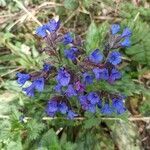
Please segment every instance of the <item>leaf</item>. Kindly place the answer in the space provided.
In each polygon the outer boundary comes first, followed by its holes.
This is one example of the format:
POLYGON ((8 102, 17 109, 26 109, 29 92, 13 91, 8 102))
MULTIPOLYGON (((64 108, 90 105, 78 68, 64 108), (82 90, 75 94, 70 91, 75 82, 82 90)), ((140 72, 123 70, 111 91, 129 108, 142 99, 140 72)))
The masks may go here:
POLYGON ((90 118, 84 121, 84 127, 85 129, 89 129, 94 126, 98 126, 100 122, 99 118, 91 117, 93 118, 90 118))
POLYGON ((85 46, 86 44, 86 51, 88 55, 91 51, 92 51, 97 48, 101 48, 103 47, 103 43, 105 36, 107 32, 106 32, 108 29, 108 24, 109 23, 105 22, 99 26, 97 27, 95 23, 93 21, 89 27, 86 37, 86 41, 85 46))
POLYGON ((64 0, 64 4, 65 8, 72 10, 74 10, 78 8, 78 4, 79 5, 77 0, 64 0))
POLYGON ((61 146, 60 145, 56 134, 53 129, 51 129, 47 131, 43 136, 41 140, 41 147, 46 149, 49 150, 61 150, 61 146))
POLYGON ((29 140, 32 140, 30 141, 37 139, 40 135, 40 134, 43 130, 45 127, 46 126, 42 123, 37 122, 34 118, 33 120, 29 121, 27 125, 28 135, 29 140))

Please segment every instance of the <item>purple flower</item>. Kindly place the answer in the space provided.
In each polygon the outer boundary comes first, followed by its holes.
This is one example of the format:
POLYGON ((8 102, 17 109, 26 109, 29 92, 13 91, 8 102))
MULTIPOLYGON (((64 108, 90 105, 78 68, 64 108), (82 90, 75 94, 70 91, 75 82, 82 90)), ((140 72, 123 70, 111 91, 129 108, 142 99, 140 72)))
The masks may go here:
POLYGON ((39 78, 32 82, 34 83, 31 83, 35 85, 35 89, 40 92, 42 92, 44 89, 44 83, 45 81, 43 77, 39 78))
POLYGON ((87 110, 88 110, 89 106, 89 101, 88 103, 87 96, 85 95, 80 95, 79 98, 80 103, 82 107, 82 109, 87 110))
POLYGON ((69 32, 65 34, 63 40, 64 45, 66 45, 73 42, 73 39, 70 32, 69 32))
POLYGON ((78 80, 75 84, 75 89, 79 92, 84 92, 85 90, 85 85, 83 84, 79 81, 78 80))
POLYGON ((40 92, 42 92, 44 89, 44 78, 40 77, 42 78, 39 78, 33 81, 33 82, 29 87, 25 88, 23 88, 23 90, 26 94, 27 96, 32 97, 34 96, 34 93, 35 89, 40 92))
POLYGON ((94 50, 90 55, 89 58, 90 61, 97 64, 98 63, 101 61, 102 61, 103 57, 103 55, 99 49, 94 50))
POLYGON ((60 68, 59 72, 58 70, 58 76, 57 74, 56 79, 59 84, 63 86, 67 86, 69 84, 71 77, 69 73, 63 68, 60 68))
POLYGON ((75 118, 73 117, 79 116, 71 110, 69 110, 67 116, 67 118, 72 120, 73 119, 75 118))
POLYGON ((109 82, 111 83, 115 81, 116 80, 121 78, 121 71, 120 73, 117 69, 113 68, 115 69, 112 69, 109 77, 109 82))
POLYGON ((47 72, 51 70, 50 69, 53 67, 49 64, 46 64, 46 62, 43 66, 43 71, 47 72))
POLYGON ((25 88, 23 88, 23 90, 26 94, 27 96, 32 97, 34 96, 35 85, 33 84, 32 83, 29 87, 25 88))
POLYGON ((72 48, 65 50, 64 49, 64 53, 65 57, 73 61, 76 60, 76 52, 79 50, 76 48, 72 47, 72 48))
POLYGON ((41 26, 36 29, 36 34, 41 37, 43 38, 46 37, 48 28, 49 27, 45 24, 41 26))
POLYGON ((68 85, 68 87, 66 91, 65 90, 65 94, 69 97, 76 96, 77 94, 77 93, 74 88, 72 84, 68 85))
POLYGON ((83 81, 87 84, 92 84, 93 83, 93 79, 94 79, 93 75, 86 73, 84 73, 83 76, 83 81))
POLYGON ((119 52, 115 51, 114 51, 110 53, 108 57, 108 60, 111 64, 116 65, 120 63, 121 61, 121 54, 119 52))
POLYGON ((123 31, 123 33, 121 35, 122 38, 126 37, 130 37, 132 34, 131 30, 129 28, 125 28, 123 31))
POLYGON ((94 68, 93 71, 95 75, 95 78, 98 79, 108 80, 109 76, 108 69, 104 68, 102 69, 96 68, 94 68))
POLYGON ((125 109, 124 104, 122 100, 122 99, 117 98, 119 99, 115 98, 112 100, 112 107, 116 110, 114 111, 118 113, 116 114, 122 114, 126 111, 126 107, 125 109))
POLYGON ((97 93, 95 92, 90 92, 87 97, 87 98, 90 103, 94 105, 98 103, 100 100, 100 99, 97 93))
POLYGON ((58 109, 62 114, 66 114, 68 110, 68 107, 65 102, 61 102, 63 103, 58 104, 58 109))
POLYGON ((96 112, 96 106, 92 104, 89 104, 88 107, 88 111, 94 113, 96 112))
POLYGON ((111 27, 111 33, 114 35, 120 31, 120 25, 118 24, 113 24, 111 27))
POLYGON ((47 24, 48 30, 50 32, 54 32, 58 29, 60 25, 60 21, 55 19, 51 19, 47 24))
POLYGON ((46 112, 48 116, 54 117, 54 116, 58 110, 58 106, 57 101, 53 100, 51 100, 50 102, 49 100, 46 110, 46 112))
POLYGON ((127 37, 119 44, 123 47, 130 47, 131 46, 131 42, 129 37, 127 37))
POLYGON ((30 75, 29 74, 17 73, 16 76, 18 77, 17 82, 18 84, 22 85, 26 84, 24 83, 30 79, 30 75))
POLYGON ((54 90, 59 93, 63 92, 62 91, 62 85, 58 84, 54 87, 54 90))
POLYGON ((112 108, 113 107, 109 107, 111 106, 107 103, 105 103, 101 110, 101 113, 107 115, 109 115, 113 113, 112 108))
POLYGON ((51 32, 55 32, 59 27, 60 23, 59 19, 57 22, 55 19, 51 19, 48 23, 41 26, 36 29, 36 34, 41 37, 43 38, 47 36, 47 31, 51 32))

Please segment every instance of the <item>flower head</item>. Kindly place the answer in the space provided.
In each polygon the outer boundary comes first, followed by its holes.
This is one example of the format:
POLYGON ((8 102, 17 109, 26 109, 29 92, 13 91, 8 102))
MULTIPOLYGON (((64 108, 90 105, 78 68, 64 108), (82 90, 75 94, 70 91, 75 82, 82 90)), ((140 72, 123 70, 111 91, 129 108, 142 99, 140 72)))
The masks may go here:
POLYGON ((65 102, 61 102, 63 103, 58 104, 58 109, 62 114, 66 114, 68 110, 68 107, 65 102))
POLYGON ((62 85, 58 84, 54 87, 54 90, 59 93, 63 92, 62 91, 62 85))
POLYGON ((28 81, 30 79, 30 75, 28 74, 21 73, 17 73, 16 76, 19 78, 17 80, 18 84, 23 85, 24 85, 26 81, 28 81))
POLYGON ((123 47, 130 47, 131 43, 131 41, 129 37, 127 37, 119 44, 123 47))
POLYGON ((27 96, 32 97, 34 96, 35 85, 33 84, 32 83, 29 87, 25 88, 23 88, 23 90, 26 94, 27 96))
POLYGON ((59 84, 63 86, 67 86, 69 84, 71 77, 69 73, 63 68, 60 68, 59 72, 58 70, 58 76, 57 74, 56 79, 59 84))
POLYGON ((72 47, 72 48, 65 50, 64 51, 65 57, 73 61, 76 60, 76 52, 79 50, 76 48, 72 47))
POLYGON ((76 113, 71 110, 69 110, 67 114, 67 118, 72 120, 73 118, 74 120, 74 117, 78 116, 76 113))
POLYGON ((112 107, 107 103, 105 103, 101 110, 101 113, 107 115, 111 115, 113 112, 112 107))
POLYGON ((95 75, 95 78, 98 79, 108 80, 109 76, 108 69, 104 68, 102 69, 96 68, 94 68, 93 71, 95 75))
POLYGON ((66 45, 73 42, 73 39, 70 32, 69 32, 65 34, 63 40, 64 45, 66 45))
POLYGON ((108 57, 108 60, 111 64, 116 65, 120 63, 121 61, 121 54, 119 52, 115 51, 114 51, 110 53, 108 57))
POLYGON ((49 64, 46 64, 46 62, 43 66, 43 71, 47 72, 51 70, 50 69, 53 67, 49 64))
POLYGON ((66 91, 65 92, 68 97, 76 96, 77 94, 77 93, 74 88, 72 84, 71 84, 69 85, 68 86, 68 87, 66 91))
POLYGON ((48 28, 47 24, 45 24, 41 26, 36 29, 36 34, 41 37, 43 38, 47 36, 47 32, 48 28))
POLYGON ((98 103, 100 100, 100 99, 97 93, 95 92, 90 92, 87 97, 87 98, 90 103, 94 105, 98 103))
POLYGON ((101 60, 102 62, 103 56, 100 50, 98 49, 95 50, 90 54, 89 59, 90 61, 97 64, 97 62, 98 64, 101 60))
POLYGON ((121 71, 120 73, 117 69, 113 68, 115 69, 112 69, 110 74, 109 79, 110 82, 114 82, 116 80, 121 78, 121 71))
POLYGON ((118 24, 113 24, 111 27, 111 33, 114 35, 120 31, 120 25, 118 24))
POLYGON ((128 28, 125 28, 123 31, 123 33, 121 35, 122 38, 126 37, 130 37, 132 35, 132 31, 128 28))
POLYGON ((83 81, 87 84, 92 84, 93 83, 93 79, 94 79, 93 75, 89 74, 85 72, 83 75, 83 81))
POLYGON ((122 100, 123 99, 115 98, 112 100, 112 107, 116 110, 114 111, 118 113, 116 114, 123 114, 126 110, 125 106, 124 108, 124 104, 122 100))
POLYGON ((60 25, 60 21, 55 19, 51 19, 47 24, 49 33, 50 32, 54 32, 58 29, 60 25))
POLYGON ((46 110, 47 115, 52 116, 50 117, 54 117, 55 114, 58 110, 58 106, 57 101, 53 100, 51 100, 50 102, 49 100, 46 110))
POLYGON ((31 85, 29 87, 25 88, 23 88, 23 90, 26 94, 27 95, 30 97, 33 97, 34 95, 34 93, 35 89, 40 92, 42 92, 44 89, 44 78, 40 77, 42 78, 39 78, 33 81, 31 85))

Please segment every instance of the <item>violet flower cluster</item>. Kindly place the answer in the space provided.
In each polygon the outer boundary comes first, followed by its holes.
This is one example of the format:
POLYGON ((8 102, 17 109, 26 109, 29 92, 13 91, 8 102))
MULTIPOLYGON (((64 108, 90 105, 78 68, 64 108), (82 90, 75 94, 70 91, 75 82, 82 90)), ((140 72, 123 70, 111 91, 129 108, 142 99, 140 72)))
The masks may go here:
POLYGON ((110 93, 102 89, 100 90, 95 90, 87 91, 87 87, 91 85, 97 81, 104 81, 110 84, 115 84, 115 81, 121 79, 122 75, 118 67, 122 62, 122 54, 117 50, 120 48, 125 48, 130 46, 131 44, 130 38, 132 34, 130 28, 126 28, 121 32, 120 24, 113 24, 110 29, 108 33, 108 38, 103 50, 95 49, 89 54, 86 53, 82 39, 70 32, 65 33, 61 34, 61 29, 59 29, 60 23, 59 18, 54 18, 56 19, 51 19, 48 23, 41 26, 36 29, 36 35, 42 38, 42 39, 46 44, 45 48, 41 50, 50 56, 50 60, 44 63, 43 69, 38 72, 28 74, 22 73, 18 73, 17 76, 18 77, 17 82, 22 86, 28 81, 30 81, 30 85, 22 90, 30 97, 34 96, 35 91, 42 92, 47 81, 50 79, 55 81, 55 84, 53 88, 53 95, 48 102, 46 107, 46 111, 47 115, 53 117, 60 114, 66 115, 68 119, 73 119, 73 118, 82 114, 87 111, 94 113, 99 110, 101 114, 105 115, 118 114, 123 114, 126 110, 124 103, 124 96, 119 93, 110 93), (73 66, 71 68, 70 64, 73 66))

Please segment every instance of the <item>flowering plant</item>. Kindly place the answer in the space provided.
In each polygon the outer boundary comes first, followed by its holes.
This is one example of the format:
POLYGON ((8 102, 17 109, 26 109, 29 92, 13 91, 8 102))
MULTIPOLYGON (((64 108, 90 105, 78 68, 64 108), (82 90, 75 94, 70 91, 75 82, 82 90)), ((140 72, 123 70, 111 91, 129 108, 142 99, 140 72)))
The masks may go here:
POLYGON ((41 52, 46 54, 48 58, 44 63, 43 67, 40 71, 31 73, 17 73, 17 81, 21 86, 25 86, 23 90, 27 96, 34 97, 36 91, 39 92, 43 92, 44 89, 49 80, 53 85, 53 91, 49 93, 50 97, 45 107, 45 111, 48 116, 53 117, 57 115, 65 115, 68 119, 72 119, 77 116, 81 116, 86 111, 93 113, 98 112, 104 115, 123 114, 126 110, 124 103, 125 96, 123 94, 114 92, 114 93, 107 91, 103 90, 103 87, 98 88, 99 82, 104 82, 112 85, 113 86, 117 80, 121 79, 122 75, 119 68, 119 64, 121 64, 122 60, 122 54, 117 50, 119 49, 128 47, 131 45, 130 38, 132 34, 130 28, 125 28, 121 33, 121 28, 119 24, 113 24, 110 29, 107 35, 107 39, 104 45, 104 49, 100 50, 97 48, 88 53, 85 48, 85 44, 81 38, 70 32, 64 33, 62 34, 61 32, 59 19, 57 18, 52 19, 47 23, 41 26, 36 29, 36 35, 43 39, 41 52), (26 81, 30 81, 30 85, 26 86, 26 81))

